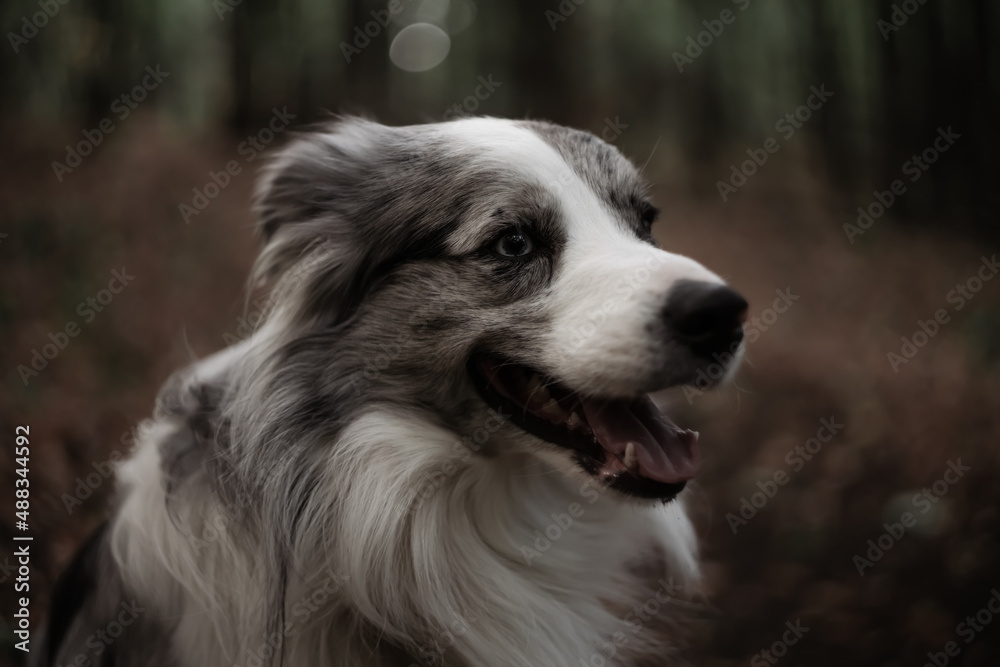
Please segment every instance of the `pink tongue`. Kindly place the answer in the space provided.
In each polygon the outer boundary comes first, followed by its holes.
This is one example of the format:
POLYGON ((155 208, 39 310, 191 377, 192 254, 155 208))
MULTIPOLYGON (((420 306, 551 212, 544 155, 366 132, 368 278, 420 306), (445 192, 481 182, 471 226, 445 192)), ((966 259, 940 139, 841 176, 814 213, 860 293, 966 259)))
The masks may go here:
POLYGON ((677 483, 693 479, 700 463, 696 432, 681 429, 672 423, 657 410, 649 398, 634 400, 601 400, 585 399, 581 401, 585 417, 596 438, 607 452, 625 464, 629 464, 626 453, 629 441, 635 443, 633 449, 637 463, 633 463, 630 468, 633 473, 662 483, 677 483))

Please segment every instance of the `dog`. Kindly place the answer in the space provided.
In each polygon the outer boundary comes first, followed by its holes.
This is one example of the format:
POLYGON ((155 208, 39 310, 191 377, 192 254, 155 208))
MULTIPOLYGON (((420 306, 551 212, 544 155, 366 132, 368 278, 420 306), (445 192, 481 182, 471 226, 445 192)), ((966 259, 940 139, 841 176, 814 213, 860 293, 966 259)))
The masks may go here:
POLYGON ((254 206, 263 247, 250 280, 270 290, 266 315, 253 335, 178 372, 167 381, 129 459, 117 471, 120 498, 113 518, 85 545, 56 587, 41 664, 204 667, 226 665, 549 667, 608 664, 643 666, 675 664, 690 596, 699 583, 697 541, 682 492, 699 467, 698 434, 673 424, 649 394, 689 382, 721 362, 728 377, 741 359, 747 301, 699 262, 658 248, 650 230, 657 215, 637 170, 617 149, 592 134, 544 122, 477 117, 402 128, 348 116, 298 136, 276 154, 260 177, 254 206))

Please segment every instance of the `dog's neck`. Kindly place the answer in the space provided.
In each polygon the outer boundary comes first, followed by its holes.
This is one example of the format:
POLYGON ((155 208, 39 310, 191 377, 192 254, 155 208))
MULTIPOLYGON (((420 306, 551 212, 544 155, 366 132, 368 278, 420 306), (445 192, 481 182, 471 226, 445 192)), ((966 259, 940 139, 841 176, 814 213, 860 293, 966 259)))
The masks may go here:
POLYGON ((697 578, 694 531, 680 504, 644 508, 626 504, 593 482, 573 480, 544 461, 524 455, 477 456, 463 447, 454 434, 414 414, 379 411, 358 418, 314 461, 325 476, 300 512, 303 528, 290 552, 280 629, 266 603, 276 575, 266 550, 255 555, 247 545, 267 543, 259 536, 240 534, 237 526, 209 536, 225 512, 208 488, 188 490, 183 506, 167 507, 164 486, 153 483, 162 469, 158 445, 171 437, 169 424, 160 424, 121 472, 127 498, 115 524, 116 553, 126 582, 166 618, 182 618, 174 633, 176 647, 200 646, 190 665, 211 656, 217 663, 266 664, 273 651, 259 642, 276 630, 286 664, 408 666, 413 664, 461 667, 525 664, 576 667, 596 655, 623 665, 642 665, 641 656, 656 655, 662 665, 665 636, 677 637, 673 624, 697 578))
POLYGON ((619 646, 621 654, 639 655, 656 647, 654 626, 670 623, 675 609, 668 609, 679 589, 693 583, 696 568, 692 528, 679 504, 643 508, 626 504, 592 480, 573 480, 541 460, 526 455, 474 456, 460 445, 453 434, 413 415, 378 412, 358 419, 339 440, 326 469, 331 471, 328 488, 342 490, 335 502, 336 535, 337 543, 315 543, 315 553, 324 555, 323 570, 340 574, 345 602, 386 639, 404 645, 423 664, 499 665, 523 664, 578 665, 605 644, 613 646, 615 633, 628 632, 629 646, 619 646), (663 618, 627 618, 633 610, 659 593, 663 618))

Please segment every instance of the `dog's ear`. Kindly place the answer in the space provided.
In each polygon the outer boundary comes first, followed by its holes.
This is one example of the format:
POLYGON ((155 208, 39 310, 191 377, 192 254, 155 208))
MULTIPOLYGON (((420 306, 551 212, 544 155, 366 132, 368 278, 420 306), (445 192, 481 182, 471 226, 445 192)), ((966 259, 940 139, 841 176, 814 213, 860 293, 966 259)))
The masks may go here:
POLYGON ((352 117, 338 120, 316 132, 300 135, 278 152, 264 169, 258 182, 254 205, 259 231, 265 244, 255 270, 255 277, 270 281, 293 267, 322 246, 346 258, 352 250, 352 221, 365 192, 364 185, 374 170, 373 159, 382 136, 389 128, 368 120, 352 117))
POLYGON ((339 120, 315 132, 299 136, 276 154, 260 178, 255 199, 255 210, 264 245, 251 277, 257 285, 270 284, 279 298, 300 317, 322 315, 341 320, 353 310, 364 291, 366 277, 370 267, 371 219, 382 203, 383 178, 379 174, 387 148, 391 143, 392 128, 364 119, 353 117, 339 120))

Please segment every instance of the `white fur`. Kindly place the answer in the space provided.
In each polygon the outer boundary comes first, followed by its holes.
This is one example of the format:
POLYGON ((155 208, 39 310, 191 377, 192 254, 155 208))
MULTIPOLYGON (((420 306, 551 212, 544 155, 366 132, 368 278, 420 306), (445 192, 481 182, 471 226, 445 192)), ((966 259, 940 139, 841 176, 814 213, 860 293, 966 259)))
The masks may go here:
MULTIPOLYGON (((392 639, 411 636, 414 607, 434 620, 439 644, 427 642, 425 660, 432 665, 442 646, 458 652, 469 665, 543 665, 574 667, 619 631, 633 634, 617 609, 628 610, 651 595, 627 567, 659 549, 668 557, 672 583, 692 589, 697 584, 696 539, 681 498, 670 504, 645 507, 624 503, 592 481, 563 478, 546 462, 519 455, 498 460, 472 456, 456 443, 456 436, 411 414, 373 412, 354 423, 330 453, 331 481, 328 506, 344 508, 340 515, 313 517, 299 552, 307 555, 288 593, 289 607, 316 594, 318 583, 332 592, 320 610, 290 617, 291 631, 285 635, 285 665, 364 665, 344 658, 365 650, 346 651, 339 637, 348 636, 337 613, 349 604, 392 639), (545 551, 538 551, 537 532, 573 519, 545 551), (436 475, 442 479, 431 496, 422 500, 414 497, 424 481, 436 475), (348 476, 350 489, 333 487, 348 476)), ((147 431, 135 456, 119 470, 120 479, 128 495, 114 526, 114 554, 138 596, 164 603, 164 614, 180 621, 175 644, 184 665, 258 664, 252 658, 264 658, 262 571, 226 533, 216 501, 206 495, 203 504, 185 503, 185 515, 170 518, 161 485, 156 445, 164 426, 147 431)), ((639 633, 626 648, 631 652, 655 646, 657 638, 639 633)))
POLYGON ((556 372, 552 374, 580 391, 624 396, 634 392, 650 371, 648 323, 656 317, 670 288, 680 279, 721 283, 722 279, 692 259, 656 248, 643 242, 617 222, 608 207, 551 146, 529 130, 487 118, 472 118, 444 125, 442 130, 478 148, 507 165, 515 165, 522 175, 557 195, 568 224, 569 237, 563 260, 565 268, 552 288, 553 325, 545 349, 548 355, 546 366, 556 372))
MULTIPOLYGON (((622 662, 658 651, 663 639, 631 629, 624 613, 651 596, 650 584, 635 569, 645 561, 661 559, 675 584, 695 586, 698 578, 696 537, 681 497, 667 505, 630 503, 599 486, 565 456, 498 446, 493 457, 474 455, 451 433, 421 414, 397 409, 374 409, 354 421, 313 461, 327 476, 304 511, 286 596, 283 660, 285 665, 403 665, 375 660, 380 640, 405 647, 423 662, 475 666, 577 667, 620 631, 632 639, 615 658, 622 662), (359 618, 382 634, 365 638, 357 632, 359 618), (559 538, 538 539, 548 529, 559 538)), ((676 279, 722 281, 695 261, 645 245, 617 223, 605 205, 550 146, 529 130, 489 118, 444 124, 441 131, 518 170, 557 196, 571 225, 562 270, 552 285, 553 323, 545 361, 566 383, 583 391, 628 394, 644 382, 647 327, 676 279)), ((178 623, 173 641, 179 663, 193 667, 268 664, 265 585, 274 575, 254 553, 261 547, 252 534, 234 531, 204 475, 185 486, 183 502, 171 502, 163 489, 159 446, 180 424, 166 418, 146 426, 134 456, 119 472, 125 502, 113 525, 112 548, 127 585, 143 599, 155 600, 164 619, 178 623)), ((283 335, 280 316, 272 318, 251 340, 202 361, 191 376, 197 381, 217 377, 257 358, 283 335)))

